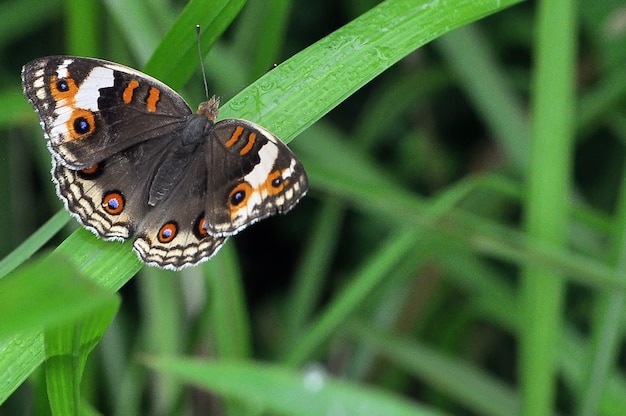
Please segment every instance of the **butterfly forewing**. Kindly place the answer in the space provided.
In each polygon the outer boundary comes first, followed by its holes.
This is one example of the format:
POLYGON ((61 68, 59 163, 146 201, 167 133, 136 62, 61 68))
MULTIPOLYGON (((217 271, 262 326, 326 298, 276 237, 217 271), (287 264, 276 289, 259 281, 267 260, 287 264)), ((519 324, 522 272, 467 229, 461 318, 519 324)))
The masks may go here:
POLYGON ((164 135, 179 128, 186 118, 192 111, 181 97, 164 84, 144 74, 121 65, 102 60, 61 56, 36 59, 24 66, 22 73, 25 94, 38 113, 43 127, 49 139, 49 148, 63 164, 71 168, 86 168, 140 142, 164 135))

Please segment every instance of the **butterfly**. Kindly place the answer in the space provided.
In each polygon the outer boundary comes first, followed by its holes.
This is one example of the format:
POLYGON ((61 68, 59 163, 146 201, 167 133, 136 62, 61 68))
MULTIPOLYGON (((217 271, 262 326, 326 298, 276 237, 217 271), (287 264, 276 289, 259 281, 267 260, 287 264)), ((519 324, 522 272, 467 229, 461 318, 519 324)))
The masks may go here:
POLYGON ((200 104, 195 114, 179 94, 163 83, 139 71, 111 62, 91 58, 64 56, 51 56, 34 60, 22 68, 22 79, 24 94, 38 114, 52 157, 52 177, 58 194, 68 211, 87 229, 105 240, 125 240, 134 238, 133 249, 145 264, 175 270, 197 264, 212 257, 228 238, 253 223, 272 215, 290 211, 307 192, 308 180, 303 165, 284 143, 260 125, 242 119, 226 119, 216 122, 220 100, 214 97, 200 104))

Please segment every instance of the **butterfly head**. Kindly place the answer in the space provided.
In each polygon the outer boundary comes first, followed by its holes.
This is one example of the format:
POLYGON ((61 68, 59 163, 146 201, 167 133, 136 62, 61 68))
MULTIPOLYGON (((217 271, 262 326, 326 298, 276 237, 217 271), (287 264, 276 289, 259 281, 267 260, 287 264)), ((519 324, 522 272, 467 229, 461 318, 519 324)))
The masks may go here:
POLYGON ((219 113, 219 107, 220 101, 218 97, 212 96, 209 100, 201 103, 198 108, 197 113, 198 114, 204 115, 212 121, 215 121, 219 113))

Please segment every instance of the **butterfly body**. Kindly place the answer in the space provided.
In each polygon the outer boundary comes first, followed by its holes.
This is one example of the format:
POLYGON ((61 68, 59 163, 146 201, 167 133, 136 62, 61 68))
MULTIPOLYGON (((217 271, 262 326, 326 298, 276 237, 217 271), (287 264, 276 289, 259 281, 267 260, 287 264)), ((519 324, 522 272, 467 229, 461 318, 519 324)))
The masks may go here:
POLYGON ((197 113, 193 112, 180 95, 159 81, 133 69, 98 59, 58 56, 37 59, 24 66, 22 76, 25 95, 38 113, 53 157, 52 175, 59 195, 67 209, 88 229, 101 238, 112 240, 135 239, 133 247, 142 261, 152 265, 175 270, 204 261, 214 255, 227 238, 253 223, 268 216, 289 211, 307 191, 308 181, 303 166, 286 145, 264 128, 246 120, 228 119, 216 122, 219 102, 215 97, 200 105, 197 113))

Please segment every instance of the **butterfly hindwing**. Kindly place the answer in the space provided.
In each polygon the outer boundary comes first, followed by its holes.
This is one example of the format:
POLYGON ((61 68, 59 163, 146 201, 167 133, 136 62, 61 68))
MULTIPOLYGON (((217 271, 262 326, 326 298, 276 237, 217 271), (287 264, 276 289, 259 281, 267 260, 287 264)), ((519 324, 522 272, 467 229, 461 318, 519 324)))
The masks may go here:
POLYGON ((226 240, 226 237, 217 237, 207 233, 205 211, 207 196, 206 166, 202 157, 195 157, 186 167, 179 183, 185 185, 177 187, 166 195, 144 218, 139 227, 133 248, 144 262, 162 267, 176 269, 189 265, 193 265, 206 260, 213 256, 226 240))

